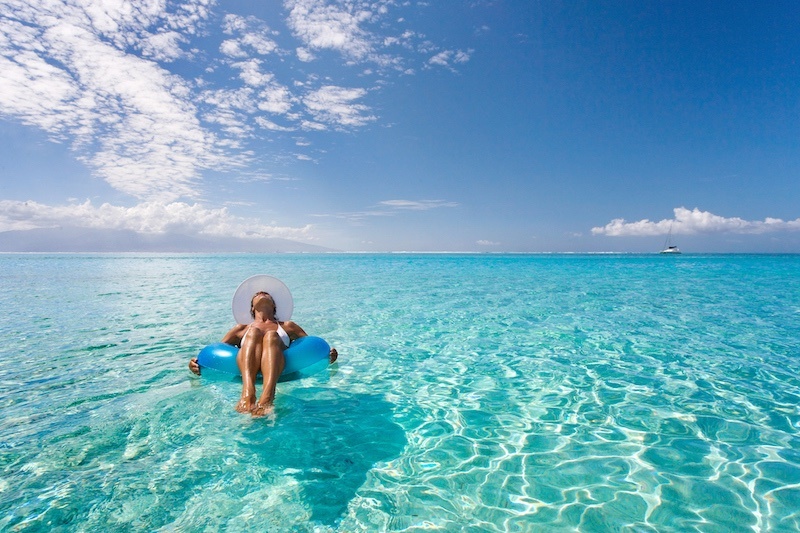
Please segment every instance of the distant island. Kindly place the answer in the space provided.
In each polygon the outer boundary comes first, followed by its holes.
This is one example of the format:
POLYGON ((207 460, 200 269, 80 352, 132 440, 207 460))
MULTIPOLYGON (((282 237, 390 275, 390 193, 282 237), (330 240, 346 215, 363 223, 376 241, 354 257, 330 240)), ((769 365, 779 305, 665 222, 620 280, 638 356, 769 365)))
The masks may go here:
POLYGON ((250 239, 212 236, 172 234, 146 234, 128 230, 99 229, 72 227, 51 228, 0 232, 0 252, 63 252, 113 252, 196 253, 321 253, 337 251, 332 249, 280 238, 262 238, 250 239))

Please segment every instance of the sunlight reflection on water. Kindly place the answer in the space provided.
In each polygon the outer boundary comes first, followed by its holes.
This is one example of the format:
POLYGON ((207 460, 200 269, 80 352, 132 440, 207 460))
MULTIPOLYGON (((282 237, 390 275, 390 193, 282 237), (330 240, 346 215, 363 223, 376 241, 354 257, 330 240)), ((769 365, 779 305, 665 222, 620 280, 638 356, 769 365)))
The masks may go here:
POLYGON ((795 531, 800 490, 798 342, 800 330, 800 258, 793 256, 476 256, 379 255, 313 256, 1 255, 2 307, 0 386, 1 529, 25 531, 128 529, 137 530, 414 531, 667 530, 795 531), (268 273, 283 279, 295 294, 295 319, 310 333, 327 338, 342 354, 339 364, 311 378, 279 385, 275 419, 254 420, 233 412, 239 385, 189 377, 185 362, 204 345, 217 340, 231 325, 230 298, 239 281, 255 273, 268 273))

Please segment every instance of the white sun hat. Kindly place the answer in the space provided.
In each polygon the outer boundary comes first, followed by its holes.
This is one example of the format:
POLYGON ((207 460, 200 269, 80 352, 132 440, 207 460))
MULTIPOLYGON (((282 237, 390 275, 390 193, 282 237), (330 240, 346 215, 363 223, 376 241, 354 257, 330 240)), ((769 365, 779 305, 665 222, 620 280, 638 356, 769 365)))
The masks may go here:
POLYGON ((238 324, 250 324, 253 320, 251 313, 251 304, 253 296, 260 291, 269 293, 276 305, 276 318, 280 321, 290 320, 293 310, 293 299, 290 291, 286 285, 278 279, 268 275, 254 275, 241 283, 234 293, 232 307, 234 317, 238 324))

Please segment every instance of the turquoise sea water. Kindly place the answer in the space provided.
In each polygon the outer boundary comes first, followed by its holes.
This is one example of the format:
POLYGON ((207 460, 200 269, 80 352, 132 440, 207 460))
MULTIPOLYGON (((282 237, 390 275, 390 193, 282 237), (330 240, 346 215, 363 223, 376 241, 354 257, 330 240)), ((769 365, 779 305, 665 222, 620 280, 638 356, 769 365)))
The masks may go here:
POLYGON ((452 255, 1 255, 0 268, 0 531, 659 531, 798 531, 800 522, 800 256, 452 255), (295 322, 339 348, 341 362, 312 377, 279 385, 275 418, 256 419, 233 412, 240 389, 236 383, 191 377, 185 364, 204 345, 217 340, 233 324, 229 300, 239 282, 259 272, 283 279, 295 295, 295 322))

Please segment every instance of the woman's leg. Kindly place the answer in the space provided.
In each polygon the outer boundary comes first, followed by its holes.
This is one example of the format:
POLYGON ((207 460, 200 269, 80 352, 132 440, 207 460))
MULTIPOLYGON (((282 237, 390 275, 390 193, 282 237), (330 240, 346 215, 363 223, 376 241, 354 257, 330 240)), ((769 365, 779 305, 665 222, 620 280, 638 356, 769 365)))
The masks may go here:
POLYGON ((240 349, 237 355, 237 362, 242 378, 242 390, 241 397, 236 406, 237 411, 243 413, 251 412, 255 405, 256 392, 255 387, 255 380, 260 367, 263 339, 263 333, 256 328, 251 327, 246 332, 242 340, 240 349))
POLYGON ((272 411, 277 381, 285 365, 285 361, 283 352, 284 346, 283 342, 276 332, 267 332, 263 338, 262 345, 263 349, 260 364, 260 368, 263 380, 263 387, 262 394, 257 403, 253 413, 254 416, 262 416, 272 411))

